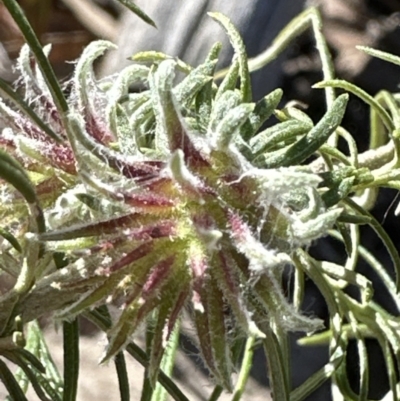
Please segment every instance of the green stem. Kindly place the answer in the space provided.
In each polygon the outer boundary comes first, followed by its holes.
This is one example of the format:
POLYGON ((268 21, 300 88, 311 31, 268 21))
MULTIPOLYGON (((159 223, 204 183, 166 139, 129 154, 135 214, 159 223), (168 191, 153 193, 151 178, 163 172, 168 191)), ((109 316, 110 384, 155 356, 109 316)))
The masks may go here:
POLYGON ((76 401, 78 387, 79 367, 79 327, 78 320, 76 319, 71 322, 64 322, 63 325, 64 358, 64 384, 63 401, 76 401))
MULTIPOLYGON (((308 336, 303 337, 298 340, 297 343, 302 346, 316 346, 329 345, 330 342, 333 336, 333 330, 329 329, 322 332, 308 336)), ((374 338, 374 334, 367 325, 363 324, 358 324, 357 329, 360 335, 364 338, 374 338)), ((356 339, 355 334, 353 328, 350 324, 344 324, 342 327, 342 335, 347 337, 349 340, 356 339)))
POLYGON ((120 393, 120 400, 123 401, 129 401, 130 399, 130 394, 129 381, 126 366, 125 358, 123 352, 121 351, 116 355, 115 360, 115 365, 117 373, 120 393))
MULTIPOLYGON (((63 322, 63 333, 64 373, 64 380, 63 401, 75 401, 77 396, 79 372, 80 353, 79 350, 79 324, 77 318, 70 322, 63 322)), ((68 260, 63 252, 55 252, 53 258, 57 269, 60 269, 68 265, 68 260)))
POLYGON ((242 362, 241 368, 234 392, 233 396, 232 401, 239 401, 241 398, 245 389, 245 387, 249 377, 253 359, 254 351, 255 340, 255 336, 250 336, 247 340, 244 354, 242 362))
POLYGON ((375 232, 379 237, 385 246, 391 258, 394 268, 396 276, 396 288, 398 292, 400 285, 400 256, 392 240, 383 228, 379 223, 369 212, 365 210, 361 207, 355 202, 349 198, 348 198, 343 201, 359 214, 366 216, 371 219, 369 225, 375 232))
POLYGON ((221 395, 223 391, 223 387, 218 385, 214 388, 214 389, 208 400, 209 401, 217 401, 221 395))
POLYGON ((338 358, 333 361, 327 364, 311 376, 301 385, 291 392, 290 397, 290 401, 302 401, 318 388, 327 380, 331 377, 340 363, 342 359, 338 358))
MULTIPOLYGON (((167 390, 171 397, 176 401, 190 401, 181 391, 173 381, 161 370, 158 375, 158 380, 163 387, 167 390)), ((148 366, 148 359, 146 353, 138 346, 133 342, 132 342, 127 345, 126 349, 128 353, 144 367, 148 366)))
MULTIPOLYGON (((278 57, 280 53, 292 43, 295 38, 299 36, 310 27, 312 28, 321 60, 324 80, 330 80, 334 79, 334 69, 332 59, 325 39, 322 33, 322 22, 320 14, 316 8, 309 8, 292 20, 278 35, 274 40, 271 46, 261 54, 254 58, 249 60, 249 65, 250 73, 259 70, 278 57)), ((335 98, 335 93, 333 88, 326 88, 326 101, 328 110, 331 107, 335 98)))
POLYGON ((280 350, 280 344, 277 337, 271 328, 268 325, 264 332, 267 338, 263 340, 263 344, 267 358, 270 381, 271 392, 272 392, 275 400, 284 401, 289 401, 290 390, 287 376, 288 368, 280 350))

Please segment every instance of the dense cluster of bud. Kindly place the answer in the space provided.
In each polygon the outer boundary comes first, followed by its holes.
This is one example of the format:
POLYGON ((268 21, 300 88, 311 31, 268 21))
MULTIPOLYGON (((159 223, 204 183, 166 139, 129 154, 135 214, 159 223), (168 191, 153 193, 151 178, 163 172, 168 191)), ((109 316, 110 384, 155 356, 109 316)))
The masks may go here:
MULTIPOLYGON (((325 203, 320 189, 323 179, 302 164, 339 125, 347 100, 347 95, 340 96, 317 126, 301 111, 288 107, 275 114, 281 121, 265 129, 265 123, 280 103, 281 91, 277 90, 252 104, 245 57, 240 51, 239 40, 231 25, 221 15, 213 15, 227 29, 237 52, 230 70, 219 85, 212 80, 220 46, 214 46, 204 64, 194 68, 159 54, 153 54, 153 65, 133 64, 116 75, 97 80, 92 71, 92 62, 113 45, 102 40, 88 46, 77 63, 74 78, 69 84, 69 112, 63 120, 53 101, 48 88, 27 47, 22 49, 18 67, 26 100, 44 123, 48 133, 23 113, 0 100, 0 111, 5 127, 0 136, 0 146, 22 165, 35 187, 35 203, 46 228, 32 230, 32 219, 19 192, 2 181, 0 217, 11 237, 30 243, 36 251, 34 284, 38 287, 44 282, 62 297, 73 292, 56 308, 58 318, 69 319, 87 309, 106 303, 117 305, 121 311, 109 333, 109 342, 103 360, 107 360, 121 350, 140 325, 151 315, 156 321, 150 360, 150 376, 155 380, 166 343, 183 310, 187 310, 192 318, 204 360, 216 380, 231 389, 231 342, 239 335, 264 335, 263 325, 273 324, 285 330, 316 331, 322 322, 303 315, 290 304, 282 291, 281 280, 284 268, 292 265, 292 254, 328 232, 343 210, 325 203), (51 257, 55 252, 64 254, 68 266, 56 272, 51 257), (175 83, 177 70, 186 74, 181 83, 175 83), (132 93, 129 89, 137 84, 146 89, 132 93)), ((3 240, 0 261, 18 269, 29 255, 18 252, 12 242, 3 240)))

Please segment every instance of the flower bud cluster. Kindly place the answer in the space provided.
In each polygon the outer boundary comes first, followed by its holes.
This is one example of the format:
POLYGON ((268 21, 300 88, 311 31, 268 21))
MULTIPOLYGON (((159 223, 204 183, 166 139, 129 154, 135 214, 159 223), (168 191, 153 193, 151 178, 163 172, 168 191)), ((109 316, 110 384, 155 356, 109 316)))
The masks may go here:
MULTIPOLYGON (((155 55, 153 65, 133 64, 116 75, 97 80, 92 69, 93 61, 113 45, 105 40, 88 45, 77 63, 74 78, 69 84, 69 112, 63 120, 27 47, 22 50, 18 66, 26 99, 51 131, 52 137, 24 114, 0 100, 0 112, 5 128, 0 136, 0 145, 22 165, 34 183, 38 201, 43 208, 47 229, 34 237, 43 247, 41 274, 36 280, 49 280, 53 289, 61 291, 74 290, 76 295, 58 310, 58 317, 69 319, 87 309, 109 302, 119 305, 121 312, 109 333, 109 342, 103 360, 109 359, 121 350, 150 314, 156 319, 150 358, 150 376, 155 381, 166 344, 184 307, 190 312, 204 360, 217 382, 231 389, 231 343, 235 335, 263 335, 263 325, 272 322, 286 330, 316 331, 322 322, 304 316, 291 305, 284 295, 280 282, 284 267, 291 266, 293 253, 327 233, 342 212, 340 208, 326 206, 320 192, 321 178, 301 164, 321 146, 321 136, 329 136, 340 123, 347 97, 341 95, 320 123, 314 126, 310 120, 290 118, 266 129, 261 128, 280 103, 281 91, 276 90, 257 103, 252 102, 245 57, 239 50, 227 75, 219 85, 212 80, 220 46, 214 46, 204 64, 194 68, 162 55, 155 55), (53 271, 47 255, 62 251, 69 262, 60 274, 53 271), (132 94, 129 89, 138 83, 147 89, 132 94), (177 69, 185 73, 184 79, 175 85, 177 69)), ((20 194, 2 183, 0 214, 8 231, 20 239, 31 228, 23 222, 27 212, 20 194)), ((13 266, 18 266, 21 255, 3 240, 1 262, 13 260, 13 266)), ((222 17, 213 16, 226 27, 234 45, 240 40, 222 17)))

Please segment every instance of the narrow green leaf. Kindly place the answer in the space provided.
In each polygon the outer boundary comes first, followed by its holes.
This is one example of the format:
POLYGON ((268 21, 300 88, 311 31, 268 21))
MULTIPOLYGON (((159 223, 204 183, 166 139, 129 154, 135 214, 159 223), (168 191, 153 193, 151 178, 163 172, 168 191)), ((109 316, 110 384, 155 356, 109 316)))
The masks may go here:
MULTIPOLYGON (((19 366, 27 377, 38 397, 42 401, 55 401, 47 397, 44 390, 45 387, 49 387, 47 382, 44 378, 42 374, 38 371, 23 357, 19 354, 14 352, 5 352, 4 355, 11 361, 19 366)), ((57 393, 50 388, 50 393, 57 393)), ((55 399, 56 401, 57 397, 56 395, 55 399)))
POLYGON ((140 217, 138 214, 133 213, 128 215, 118 217, 107 220, 90 223, 83 225, 74 226, 40 234, 39 239, 41 241, 55 241, 72 240, 77 238, 97 236, 101 234, 109 234, 115 232, 115 227, 126 228, 127 226, 131 227, 135 225, 135 221, 139 223, 140 217))
POLYGON ((239 91, 235 90, 233 91, 227 90, 219 97, 217 101, 215 101, 209 121, 208 132, 216 132, 218 126, 220 122, 233 108, 239 106, 241 103, 239 91))
POLYGON ((0 149, 0 177, 15 187, 23 196, 29 204, 34 204, 37 200, 36 193, 34 187, 25 171, 21 165, 11 156, 2 149, 0 149))
POLYGON ((217 42, 211 49, 206 59, 206 63, 215 63, 212 69, 207 75, 211 76, 210 77, 210 81, 203 85, 200 90, 196 97, 195 102, 196 117, 198 124, 200 128, 208 126, 214 98, 217 88, 212 79, 218 59, 219 54, 221 50, 222 46, 220 42, 217 42))
POLYGON ((383 51, 364 46, 356 46, 357 49, 362 51, 369 55, 397 65, 400 65, 400 57, 383 51))
POLYGON ((290 401, 301 401, 305 399, 313 392, 318 388, 327 380, 331 377, 335 370, 341 362, 343 358, 337 358, 331 362, 330 362, 320 369, 306 380, 305 382, 291 392, 290 397, 290 401))
POLYGON ((271 116, 281 100, 283 93, 282 89, 277 89, 267 95, 257 102, 253 112, 248 121, 241 128, 241 134, 244 139, 248 140, 254 136, 261 127, 264 122, 271 116))
POLYGON ((279 150, 266 155, 264 160, 261 164, 267 168, 272 168, 295 165, 303 162, 320 148, 334 132, 341 122, 345 111, 349 96, 346 94, 341 94, 334 102, 332 106, 316 125, 309 132, 309 133, 288 148, 279 150))
POLYGON ((13 401, 28 401, 25 395, 14 376, 2 359, 0 359, 0 378, 10 395, 13 401))
POLYGON ((232 363, 229 351, 229 342, 227 329, 225 323, 224 310, 224 306, 220 301, 222 298, 222 293, 214 281, 210 281, 205 289, 206 297, 205 313, 208 320, 209 336, 212 356, 215 369, 213 372, 223 385, 227 389, 231 391, 232 387, 231 377, 232 371, 232 363))
POLYGON ((217 145, 219 149, 226 149, 230 143, 235 143, 235 135, 248 118, 253 111, 255 106, 253 103, 244 103, 234 108, 227 113, 225 117, 221 120, 216 128, 216 139, 217 145))
POLYGON ((361 294, 361 303, 367 305, 372 298, 373 294, 373 289, 372 282, 365 277, 361 274, 356 272, 334 263, 325 261, 321 261, 320 264, 321 270, 325 274, 338 280, 343 280, 350 284, 357 286, 360 290, 361 294))
MULTIPOLYGON (((87 313, 86 316, 102 330, 107 332, 111 326, 111 320, 106 306, 104 305, 87 313)), ((158 380, 169 393, 173 400, 178 401, 190 401, 182 392, 172 380, 162 371, 159 372, 158 380)), ((131 343, 127 344, 126 351, 138 362, 144 367, 146 368, 149 364, 148 358, 146 354, 138 345, 133 342, 129 342, 131 343)))
POLYGON ((167 55, 161 52, 153 51, 142 51, 144 52, 139 52, 128 58, 131 60, 140 63, 145 63, 158 64, 166 60, 174 60, 177 64, 177 69, 185 74, 189 74, 193 69, 193 67, 178 58, 167 55))
POLYGON ((267 274, 262 275, 254 287, 254 294, 259 304, 255 306, 259 309, 261 304, 263 308, 269 311, 275 320, 276 324, 287 330, 293 330, 294 327, 297 331, 313 332, 324 327, 323 322, 319 319, 306 316, 296 311, 286 298, 278 281, 271 272, 267 272, 267 274))
POLYGON ((222 94, 227 90, 232 91, 236 89, 238 77, 239 75, 239 61, 236 56, 232 62, 227 74, 222 81, 218 87, 218 89, 215 97, 215 101, 217 101, 222 94))
POLYGON ((267 358, 269 375, 270 377, 270 384, 273 391, 274 399, 281 401, 290 401, 290 390, 286 371, 279 342, 275 334, 269 327, 266 333, 266 339, 263 340, 263 344, 267 358))
POLYGON ((379 222, 367 211, 361 207, 355 202, 351 198, 346 198, 344 201, 354 210, 362 216, 364 216, 370 219, 370 226, 380 238, 385 246, 391 258, 396 276, 396 288, 398 292, 400 288, 400 256, 392 240, 379 222))
POLYGON ((15 351, 19 356, 23 359, 39 372, 41 373, 45 373, 45 368, 39 359, 33 354, 29 351, 25 349, 20 349, 15 351))
MULTIPOLYGON (((250 71, 253 72, 262 68, 274 60, 300 35, 308 29, 312 28, 315 39, 318 52, 321 59, 323 76, 325 80, 334 78, 334 69, 331 55, 329 49, 322 31, 322 19, 319 10, 315 7, 309 7, 291 20, 278 34, 267 49, 256 57, 249 60, 250 71)), ((332 88, 326 88, 326 100, 328 108, 332 105, 335 95, 332 88)))
POLYGON ((52 396, 53 400, 62 400, 63 381, 50 353, 41 330, 37 321, 36 320, 28 323, 27 344, 26 348, 32 352, 38 357, 45 368, 45 377, 51 389, 53 389, 57 394, 57 398, 53 393, 53 397, 46 387, 45 389, 50 396, 52 396))
POLYGON ((323 181, 320 183, 319 187, 330 187, 337 186, 344 179, 350 177, 354 175, 355 169, 353 166, 341 166, 336 169, 328 171, 325 171, 319 174, 323 181))
MULTIPOLYGON (((146 124, 150 123, 150 127, 154 126, 154 117, 153 108, 152 104, 151 99, 147 99, 143 104, 139 104, 139 107, 133 111, 129 118, 129 124, 131 131, 135 133, 135 139, 137 148, 148 147, 152 147, 151 144, 154 136, 148 135, 149 131, 150 131, 146 125, 146 124), (141 128, 146 127, 146 130, 141 128)), ((120 143, 120 147, 122 148, 122 143, 120 143)))
POLYGON ((3 3, 20 29, 26 40, 38 63, 40 69, 52 94, 54 100, 57 105, 60 112, 66 113, 68 110, 68 104, 53 69, 52 68, 48 59, 43 51, 42 47, 39 40, 33 30, 20 6, 18 4, 16 0, 3 0, 3 3))
POLYGON ((137 328, 144 320, 146 317, 159 303, 159 299, 150 299, 143 303, 141 298, 137 298, 124 309, 118 321, 110 331, 109 343, 101 359, 100 363, 104 363, 119 352, 129 341, 130 337, 137 328))
POLYGON ((62 138, 57 134, 44 122, 42 118, 38 116, 35 112, 23 98, 14 90, 7 84, 7 82, 0 78, 0 92, 3 96, 8 98, 15 104, 42 130, 53 139, 58 142, 62 142, 62 138))
POLYGON ((355 231, 349 227, 349 224, 345 224, 341 221, 337 221, 336 226, 338 230, 337 234, 342 236, 341 237, 342 241, 345 248, 348 259, 348 261, 352 258, 357 247, 356 243, 353 244, 352 231, 355 231))
MULTIPOLYGON (((172 398, 176 401, 189 401, 189 400, 176 385, 163 371, 159 372, 158 380, 168 392, 172 398)), ((148 361, 146 353, 139 347, 135 343, 131 342, 126 347, 127 352, 132 355, 132 357, 145 367, 148 366, 148 361)))
POLYGON ((196 68, 180 83, 174 87, 172 91, 181 107, 184 108, 189 107, 194 97, 208 84, 212 85, 212 74, 216 64, 216 60, 212 60, 205 63, 196 68))
POLYGON ((259 133, 250 140, 250 144, 252 151, 256 156, 261 155, 266 157, 265 153, 277 146, 283 146, 293 142, 299 135, 303 135, 308 133, 312 127, 297 120, 289 120, 274 125, 274 126, 268 128, 259 133))
POLYGON ((123 5, 135 14, 141 19, 145 22, 152 26, 156 28, 156 25, 154 21, 143 11, 136 5, 134 3, 132 0, 116 0, 123 5))
POLYGON ((0 228, 0 236, 7 240, 13 247, 16 250, 20 253, 22 252, 22 249, 18 241, 8 230, 0 228))
POLYGON ((285 156, 286 156, 283 165, 287 166, 301 163, 310 156, 322 146, 334 132, 341 122, 344 115, 349 97, 347 94, 341 94, 334 102, 332 106, 317 124, 310 131, 307 135, 290 147, 285 156))
POLYGON ((294 308, 298 311, 300 311, 304 300, 305 290, 305 276, 303 271, 296 267, 295 266, 294 275, 294 279, 293 300, 293 304, 294 308))
POLYGON ((327 87, 340 88, 352 93, 368 104, 371 108, 375 110, 390 133, 394 131, 395 127, 392 119, 389 114, 380 103, 376 101, 373 96, 370 95, 366 92, 360 88, 346 81, 337 79, 335 80, 323 81, 318 83, 313 86, 315 88, 325 88, 327 87))
POLYGON ((252 93, 250 76, 247 55, 244 43, 239 33, 236 28, 229 19, 224 15, 220 13, 216 12, 209 12, 208 15, 221 25, 225 30, 238 57, 239 63, 239 72, 241 84, 241 93, 243 102, 252 102, 252 93))
MULTIPOLYGON (((10 155, 0 148, 0 178, 1 178, 8 182, 18 190, 28 203, 32 217, 36 223, 36 227, 33 228, 34 231, 41 233, 45 231, 45 222, 43 212, 38 203, 38 202, 34 186, 22 166, 10 155)), ((32 251, 35 246, 36 245, 32 245, 32 251)))
POLYGON ((177 294, 172 296, 164 302, 160 306, 157 312, 157 316, 153 328, 154 333, 152 339, 149 349, 149 365, 148 374, 150 382, 154 386, 155 386, 159 372, 162 367, 161 364, 164 353, 166 349, 165 345, 166 339, 168 342, 170 334, 168 331, 168 321, 170 318, 171 311, 179 298, 179 294, 177 291, 177 294))
POLYGON ((225 253, 221 252, 219 255, 215 254, 210 262, 212 267, 210 270, 212 279, 217 283, 223 294, 225 300, 229 304, 238 326, 245 332, 252 336, 263 338, 264 335, 252 319, 252 315, 247 308, 246 302, 239 284, 240 269, 235 260, 225 253))
MULTIPOLYGON (((211 372, 216 375, 218 380, 218 373, 216 368, 212 350, 212 346, 210 334, 209 320, 207 319, 207 315, 205 310, 203 311, 198 308, 194 310, 194 318, 193 318, 199 340, 199 343, 202 355, 202 359, 210 371, 211 372)), ((203 292, 201 296, 203 299, 203 292)))
MULTIPOLYGON (((107 121, 108 125, 118 138, 127 134, 120 128, 125 127, 120 123, 116 123, 119 121, 118 116, 119 111, 125 112, 125 110, 120 108, 120 99, 124 96, 128 95, 130 86, 137 82, 145 81, 149 72, 149 68, 140 65, 134 64, 123 69, 119 74, 112 86, 107 92, 107 100, 108 102, 104 113, 107 121)), ((82 92, 87 92, 86 87, 82 92)))
MULTIPOLYGON (((173 370, 175 363, 176 354, 178 349, 180 332, 180 326, 179 321, 174 328, 172 332, 162 360, 160 367, 165 374, 170 377, 172 376, 173 370)), ((167 393, 163 386, 158 383, 156 386, 152 401, 167 401, 167 393)))
POLYGON ((177 103, 172 92, 173 81, 175 76, 175 71, 176 63, 171 60, 166 60, 160 64, 158 68, 149 77, 149 83, 157 125, 155 135, 155 143, 156 151, 162 152, 166 156, 168 156, 177 149, 182 149, 186 157, 189 153, 194 160, 197 157, 201 159, 202 157, 200 153, 194 146, 188 134, 177 103))
POLYGON ((344 223, 357 224, 361 225, 368 224, 372 221, 371 220, 368 216, 362 216, 343 212, 340 216, 339 215, 338 221, 344 223))
POLYGON ((75 68, 74 74, 75 88, 77 92, 80 107, 86 107, 89 103, 89 85, 88 78, 92 78, 89 74, 93 71, 93 64, 95 60, 106 52, 107 50, 117 48, 114 44, 108 41, 104 40, 98 40, 91 43, 86 47, 81 55, 75 68))
POLYGON ((323 201, 328 208, 333 206, 337 204, 348 195, 352 190, 354 181, 354 177, 350 177, 342 180, 339 184, 334 187, 323 193, 321 197, 323 201))
MULTIPOLYGON (((60 319, 65 319, 77 316, 78 314, 82 312, 86 309, 91 307, 100 301, 106 298, 110 294, 110 285, 117 285, 118 280, 114 279, 109 280, 104 283, 100 283, 89 292, 85 294, 77 301, 71 305, 69 305, 56 316, 60 319)), ((105 281, 104 279, 100 281, 105 281)))

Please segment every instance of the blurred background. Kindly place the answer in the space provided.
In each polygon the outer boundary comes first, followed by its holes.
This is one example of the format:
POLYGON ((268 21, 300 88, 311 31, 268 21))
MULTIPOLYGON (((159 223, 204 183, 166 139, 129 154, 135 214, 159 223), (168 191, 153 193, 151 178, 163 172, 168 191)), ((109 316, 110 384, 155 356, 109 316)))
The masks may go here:
MULTIPOLYGON (((156 22, 158 30, 146 25, 134 15, 127 12, 115 0, 19 0, 43 44, 52 43, 50 59, 60 80, 70 79, 74 67, 73 63, 90 41, 99 38, 110 40, 118 44, 119 50, 108 53, 98 66, 98 75, 111 74, 129 64, 128 57, 140 50, 160 50, 194 65, 202 62, 213 43, 220 41, 223 45, 219 67, 229 65, 232 51, 223 30, 206 15, 206 11, 221 11, 233 21, 242 34, 250 56, 255 56, 267 47, 279 31, 306 6, 319 6, 324 20, 324 32, 334 59, 337 77, 351 81, 373 95, 381 89, 397 92, 400 74, 400 67, 370 58, 356 49, 356 45, 369 46, 400 55, 400 0, 249 0, 245 2, 238 0, 174 0, 139 0, 135 2, 156 22)), ((304 103, 315 122, 325 111, 322 91, 311 89, 312 84, 322 79, 320 62, 311 29, 295 40, 286 52, 270 65, 252 77, 257 99, 278 87, 284 88, 285 100, 296 99, 304 103)), ((81 326, 83 359, 80 384, 80 400, 117 400, 117 381, 111 367, 97 367, 96 363, 102 352, 104 337, 89 323, 83 321, 81 326)), ((190 339, 191 332, 189 327, 181 337, 181 352, 175 372, 190 400, 206 400, 213 387, 207 380, 207 372, 199 365, 196 350, 190 339)), ((12 66, 23 42, 21 34, 0 1, 0 77, 9 81, 16 79, 12 66)), ((294 343, 298 335, 293 335, 293 383, 296 387, 326 362, 328 354, 326 348, 300 348, 294 343)), ((356 138, 360 151, 366 150, 369 142, 369 112, 367 107, 355 97, 351 97, 343 124, 356 138)), ((244 400, 267 400, 267 384, 264 357, 260 351, 256 356, 251 380, 244 400)), ((370 398, 379 398, 387 391, 388 385, 380 350, 373 341, 369 342, 373 383, 370 398)), ((391 212, 383 219, 396 192, 387 190, 380 193, 377 205, 373 212, 399 246, 396 235, 397 219, 391 212)), ((327 315, 326 306, 315 288, 309 283, 308 295, 304 303, 304 310, 326 320, 327 315)), ((380 241, 367 229, 362 232, 364 244, 391 270, 391 265, 380 241)), ((338 262, 344 259, 343 248, 326 240, 324 246, 311 250, 315 256, 338 262)), ((138 364, 131 364, 132 400, 139 399, 142 371, 138 364)), ((56 350, 55 360, 61 364, 62 356, 59 337, 49 328, 49 345, 56 350)), ((349 358, 349 374, 357 390, 357 357, 349 358)), ((329 387, 323 387, 310 397, 308 401, 329 400, 329 387)), ((376 300, 391 311, 392 306, 377 288, 376 300)), ((373 279, 366 266, 360 265, 360 270, 373 279)), ((0 383, 0 397, 4 394, 0 383)), ((36 400, 32 394, 30 400, 36 400)))

